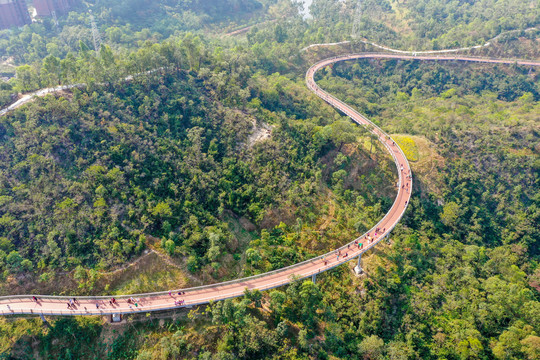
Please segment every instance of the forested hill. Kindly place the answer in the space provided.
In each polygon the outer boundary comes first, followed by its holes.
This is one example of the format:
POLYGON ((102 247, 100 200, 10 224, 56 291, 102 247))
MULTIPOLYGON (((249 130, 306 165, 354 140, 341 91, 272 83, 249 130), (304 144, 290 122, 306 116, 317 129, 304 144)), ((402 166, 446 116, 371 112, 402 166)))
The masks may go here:
MULTIPOLYGON (((4 278, 26 272, 40 273, 72 268, 105 269, 123 264, 148 246, 146 235, 162 240, 159 244, 169 255, 187 258, 187 269, 195 273, 206 265, 205 276, 231 271, 219 264, 239 252, 238 265, 246 248, 231 233, 225 220, 227 212, 246 218, 257 225, 290 223, 312 211, 310 221, 316 220, 317 192, 327 185, 349 188, 359 196, 357 180, 346 180, 349 158, 344 156, 334 164, 335 149, 354 142, 363 132, 343 120, 329 126, 332 116, 314 117, 322 113, 307 90, 285 78, 266 79, 240 67, 224 72, 214 58, 207 58, 206 67, 197 73, 183 70, 151 73, 137 78, 131 82, 121 82, 105 88, 98 85, 91 91, 75 89, 72 93, 50 95, 0 119, 1 161, 6 170, 0 178, 1 212, 0 232, 1 244, 0 257, 4 278), (281 208, 289 215, 268 219, 269 210, 281 208)), ((279 257, 269 259, 268 270, 303 260, 306 251, 295 246, 279 257)), ((382 190, 381 195, 392 195, 385 187, 391 184, 391 172, 385 170, 364 184, 382 190)), ((378 151, 372 144, 370 148, 349 151, 349 157, 366 160, 378 151)), ((366 194, 365 205, 377 204, 376 194, 366 194)))
MULTIPOLYGON (((162 326, 159 317, 140 322, 118 335, 109 335, 97 320, 57 320, 50 332, 34 330, 41 353, 67 358, 69 350, 50 346, 59 339, 71 344, 70 348, 87 358, 96 352, 115 358, 269 358, 273 357, 394 359, 423 358, 537 358, 538 225, 537 162, 537 80, 524 69, 478 65, 434 64, 388 61, 367 61, 340 65, 322 72, 317 79, 323 87, 352 103, 398 136, 413 164, 417 186, 410 211, 392 237, 392 243, 364 260, 367 276, 357 279, 345 266, 318 278, 318 283, 302 282, 265 294, 247 292, 243 299, 210 305, 204 313, 196 311, 162 326), (509 96, 506 85, 526 74, 533 80, 509 96), (468 79, 482 77, 485 70, 496 80, 486 89, 468 79), (84 334, 73 340, 71 333, 84 334)), ((57 262, 49 251, 49 237, 34 237, 32 243, 17 243, 26 260, 11 251, 4 257, 6 283, 13 288, 20 273, 41 272, 41 282, 50 281, 57 269, 81 264, 99 268, 131 254, 122 252, 126 244, 137 250, 132 225, 164 238, 162 249, 174 257, 189 257, 188 268, 196 273, 200 265, 218 277, 233 264, 236 234, 220 216, 220 205, 256 222, 261 209, 273 211, 277 201, 285 215, 293 208, 295 221, 262 230, 248 246, 241 262, 246 273, 269 270, 314 254, 315 250, 352 237, 351 228, 360 231, 377 219, 385 202, 372 197, 388 190, 377 186, 390 177, 383 161, 380 170, 356 169, 354 163, 370 165, 371 141, 344 121, 337 121, 328 109, 309 96, 300 78, 297 83, 279 75, 265 76, 237 71, 223 72, 220 60, 207 55, 200 70, 147 74, 133 82, 41 99, 3 119, 2 139, 12 159, 11 183, 3 188, 4 193, 39 203, 38 185, 49 184, 56 199, 43 208, 53 216, 39 218, 25 208, 15 216, 3 215, 3 222, 28 218, 29 238, 35 226, 56 226, 50 239, 59 246, 57 262), (98 236, 89 240, 92 256, 69 256, 80 239, 71 232, 80 215, 96 225, 98 236), (270 138, 250 147, 246 130, 253 118, 272 127, 270 138), (36 252, 22 252, 40 241, 44 246, 36 252), (220 196, 222 188, 236 200, 220 196), (329 194, 321 204, 318 192, 329 194), (32 256, 44 260, 35 267, 32 256)), ((32 321, 2 323, 16 341, 9 351, 18 352, 32 340, 23 331, 32 321)), ((15 203, 5 201, 3 209, 11 210, 15 203)), ((10 251, 14 244, 4 240, 10 251)))

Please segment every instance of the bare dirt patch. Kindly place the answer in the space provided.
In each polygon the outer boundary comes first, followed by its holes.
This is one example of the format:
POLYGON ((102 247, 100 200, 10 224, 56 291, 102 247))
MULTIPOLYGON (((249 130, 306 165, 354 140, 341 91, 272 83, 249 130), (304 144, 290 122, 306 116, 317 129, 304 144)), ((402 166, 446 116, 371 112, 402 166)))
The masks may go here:
POLYGON ((248 138, 247 142, 247 146, 251 148, 252 147, 257 143, 265 140, 271 137, 272 131, 272 127, 269 125, 265 123, 258 123, 254 120, 251 134, 248 138))

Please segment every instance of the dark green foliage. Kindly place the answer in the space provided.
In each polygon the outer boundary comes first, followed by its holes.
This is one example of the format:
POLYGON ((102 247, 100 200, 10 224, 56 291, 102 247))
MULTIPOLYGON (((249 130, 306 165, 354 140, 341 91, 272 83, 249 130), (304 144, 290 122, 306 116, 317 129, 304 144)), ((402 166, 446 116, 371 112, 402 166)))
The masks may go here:
MULTIPOLYGON (((204 79, 181 75, 181 79, 167 75, 160 85, 135 84, 113 93, 89 94, 77 91, 72 102, 53 98, 36 101, 26 112, 3 118, 2 161, 14 170, 2 177, 2 214, 1 233, 27 257, 32 259, 38 252, 43 266, 70 266, 66 258, 78 259, 76 263, 95 264, 101 259, 107 264, 120 263, 128 256, 138 253, 144 245, 134 229, 171 239, 185 251, 204 257, 209 248, 208 239, 215 237, 214 246, 225 248, 230 235, 217 218, 225 208, 258 220, 263 208, 275 203, 276 195, 283 190, 282 176, 309 177, 316 149, 308 150, 311 154, 294 151, 295 155, 284 157, 294 149, 306 149, 298 145, 293 134, 303 136, 301 127, 275 130, 274 135, 276 143, 282 144, 268 152, 270 144, 246 149, 252 120, 240 111, 209 100, 204 79), (28 214, 23 204, 41 210, 28 214), (262 173, 274 174, 261 183, 262 173), (41 214, 50 211, 50 216, 45 220, 41 214), (27 221, 16 220, 25 217, 27 221)), ((21 262, 9 255, 7 261, 10 267, 18 267, 21 262)))
MULTIPOLYGON (((153 56, 170 70, 153 71, 127 82, 117 82, 104 85, 89 85, 87 89, 74 89, 71 98, 48 96, 0 119, 2 153, 0 159, 12 170, 0 176, 0 236, 6 238, 5 268, 12 273, 32 269, 71 269, 79 265, 101 268, 123 263, 132 256, 140 253, 146 245, 145 234, 162 239, 161 245, 169 254, 186 256, 188 268, 195 272, 210 263, 218 271, 221 255, 237 250, 222 217, 226 209, 260 224, 270 209, 288 205, 299 208, 295 216, 305 216, 309 211, 311 223, 316 220, 312 208, 312 196, 323 179, 333 185, 343 201, 362 199, 357 205, 372 205, 380 201, 370 195, 365 199, 340 161, 338 173, 323 174, 322 156, 365 135, 343 120, 328 126, 329 120, 313 117, 319 110, 305 90, 298 95, 298 85, 276 74, 266 79, 248 69, 249 59, 232 64, 233 51, 221 52, 215 58, 209 56, 199 38, 188 33, 179 44, 167 43, 146 48, 125 60, 117 59, 105 46, 98 59, 82 57, 65 61, 86 64, 76 76, 90 79, 99 68, 103 80, 119 77, 117 62, 128 61, 131 69, 142 71, 156 64, 147 60, 153 56), (271 130, 271 139, 257 143, 251 133, 271 130), (292 120, 277 109, 282 100, 292 120), (12 245, 19 253, 9 254, 12 245)), ((282 234, 279 242, 264 245, 266 268, 272 270, 304 259, 306 251, 287 248, 293 243, 282 234)), ((364 187, 382 179, 385 185, 389 172, 384 172, 364 183, 364 187)), ((359 149, 354 155, 361 158, 366 154, 359 149)), ((258 265, 251 261, 250 270, 258 265)))
POLYGON ((83 357, 90 358, 94 358, 96 354, 95 341, 101 332, 101 327, 99 323, 95 321, 90 321, 86 324, 73 317, 71 318, 63 318, 55 322, 50 328, 47 334, 40 339, 40 354, 43 358, 50 359, 73 359, 83 357))

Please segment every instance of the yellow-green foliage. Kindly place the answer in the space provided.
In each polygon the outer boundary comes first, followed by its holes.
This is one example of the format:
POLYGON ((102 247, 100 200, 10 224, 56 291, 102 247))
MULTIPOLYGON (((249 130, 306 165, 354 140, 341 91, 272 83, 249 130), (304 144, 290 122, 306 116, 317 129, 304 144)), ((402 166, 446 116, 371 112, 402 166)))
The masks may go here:
POLYGON ((391 137, 397 142, 397 143, 401 148, 405 154, 405 155, 409 161, 419 161, 419 153, 417 145, 415 141, 411 137, 404 135, 395 135, 391 137))
POLYGON ((42 322, 39 318, 33 318, 29 319, 23 318, 13 319, 2 317, 0 319, 0 354, 10 350, 13 344, 25 336, 33 335, 32 336, 44 334, 45 331, 47 331, 42 322))

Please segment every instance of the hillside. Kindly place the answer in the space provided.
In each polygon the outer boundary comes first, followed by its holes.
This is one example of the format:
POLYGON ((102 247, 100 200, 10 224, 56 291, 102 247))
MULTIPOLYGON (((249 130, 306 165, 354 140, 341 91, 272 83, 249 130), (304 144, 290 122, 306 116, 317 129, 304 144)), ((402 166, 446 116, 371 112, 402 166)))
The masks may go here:
MULTIPOLYGON (((358 141, 355 137, 342 138, 326 120, 311 117, 316 108, 310 104, 307 92, 284 78, 264 79, 247 74, 225 73, 216 67, 212 70, 205 68, 198 73, 182 71, 155 75, 94 92, 79 90, 40 99, 1 119, 2 162, 7 168, 1 179, 1 257, 6 289, 12 289, 19 275, 27 272, 39 274, 42 283, 53 282, 56 271, 78 269, 79 277, 82 269, 104 271, 121 265, 142 253, 145 248, 156 246, 170 256, 182 259, 187 270, 208 278, 221 278, 246 261, 242 256, 246 246, 229 229, 227 213, 256 225, 252 229, 273 227, 282 222, 292 225, 298 222, 317 223, 317 193, 329 186, 341 192, 349 188, 358 196, 370 187, 380 189, 379 195, 392 195, 387 189, 391 172, 382 172, 357 187, 355 178, 340 183, 334 174, 338 169, 350 169, 348 162, 355 161, 353 177, 375 165, 372 159, 380 150, 350 148, 338 163, 334 147, 358 141), (276 101, 290 96, 303 103, 291 104, 290 111, 301 113, 302 120, 285 122, 285 114, 275 112, 276 101), (268 136, 258 140, 256 133, 264 128, 268 136), (235 91, 234 81, 240 86, 249 84, 246 89, 235 91), (233 254, 235 261, 224 268, 222 266, 233 254), (224 80, 229 88, 220 86, 224 80)), ((266 266, 274 268, 302 260, 306 251, 298 249, 290 259, 275 259, 266 266)), ((373 206, 380 201, 370 194, 365 202, 373 206)), ((25 291, 31 291, 25 278, 25 291)))

